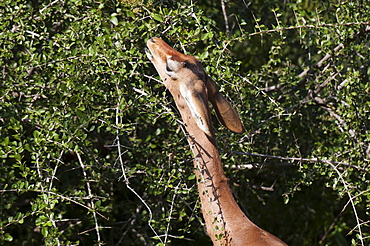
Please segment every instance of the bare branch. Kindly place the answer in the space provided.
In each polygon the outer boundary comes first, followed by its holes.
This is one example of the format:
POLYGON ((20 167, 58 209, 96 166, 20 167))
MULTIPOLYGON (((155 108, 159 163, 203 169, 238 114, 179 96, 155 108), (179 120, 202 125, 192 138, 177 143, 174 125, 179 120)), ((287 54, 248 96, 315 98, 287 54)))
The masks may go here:
POLYGON ((353 230, 357 228, 357 229, 359 233, 359 239, 361 243, 362 246, 364 246, 364 240, 361 225, 362 227, 362 223, 360 223, 360 221, 359 216, 358 216, 356 207, 354 203, 354 197, 351 195, 350 190, 351 190, 348 186, 347 182, 346 181, 343 177, 343 173, 340 172, 337 167, 330 162, 325 162, 328 164, 335 170, 342 183, 344 187, 344 190, 347 194, 349 198, 352 209, 353 210, 357 225, 353 229, 353 230))
MULTIPOLYGON (((0 190, 0 193, 7 192, 14 192, 27 191, 36 192, 40 193, 51 194, 60 198, 76 204, 90 211, 94 210, 92 208, 81 203, 68 197, 62 195, 51 191, 48 191, 36 189, 10 189, 8 190, 0 190)), ((107 220, 108 220, 108 218, 96 211, 95 211, 97 215, 98 215, 107 220)), ((1 227, 0 227, 1 230, 3 228, 1 227)))
POLYGON ((226 14, 225 0, 221 0, 221 3, 222 11, 225 23, 225 27, 227 35, 231 34, 230 33, 230 31, 228 21, 227 12, 226 14))
MULTIPOLYGON (((122 123, 122 116, 119 115, 120 111, 119 106, 117 106, 116 111, 116 123, 117 127, 116 136, 115 143, 116 141, 116 146, 118 150, 118 161, 121 167, 122 172, 122 176, 119 178, 122 179, 123 177, 123 181, 128 189, 142 202, 147 209, 149 213, 149 216, 148 225, 157 237, 158 237, 162 244, 164 244, 164 243, 152 226, 151 223, 153 216, 152 212, 149 206, 141 196, 130 186, 129 181, 127 177, 125 168, 124 167, 124 163, 123 163, 121 147, 119 135, 119 130, 118 126, 121 121, 122 123)), ((121 101, 119 97, 118 101, 121 101)))
POLYGON ((364 168, 359 167, 355 165, 349 164, 344 162, 340 162, 328 160, 319 159, 315 158, 286 157, 263 154, 253 153, 242 152, 232 151, 231 154, 241 155, 245 155, 265 158, 282 160, 286 161, 301 162, 316 162, 325 163, 333 165, 341 165, 353 168, 369 173, 370 171, 364 168))
POLYGON ((83 173, 83 175, 86 180, 86 185, 88 193, 88 196, 90 200, 89 203, 91 204, 89 204, 92 209, 95 225, 95 229, 97 236, 97 240, 99 245, 102 245, 101 239, 100 237, 99 226, 96 214, 94 201, 93 200, 93 196, 91 191, 90 182, 87 175, 84 164, 79 153, 77 151, 76 153, 77 157, 83 173))
MULTIPOLYGON (((308 28, 314 28, 335 27, 342 26, 361 25, 366 25, 364 26, 370 25, 370 22, 352 22, 350 23, 338 23, 334 24, 326 23, 328 24, 309 25, 302 25, 287 27, 273 29, 267 30, 261 30, 261 28, 259 32, 252 33, 247 35, 247 37, 264 34, 278 32, 289 30, 299 29, 308 28)), ((367 33, 369 30, 370 32, 370 28, 366 28, 367 33)), ((239 39, 241 38, 237 38, 235 39, 239 39)))

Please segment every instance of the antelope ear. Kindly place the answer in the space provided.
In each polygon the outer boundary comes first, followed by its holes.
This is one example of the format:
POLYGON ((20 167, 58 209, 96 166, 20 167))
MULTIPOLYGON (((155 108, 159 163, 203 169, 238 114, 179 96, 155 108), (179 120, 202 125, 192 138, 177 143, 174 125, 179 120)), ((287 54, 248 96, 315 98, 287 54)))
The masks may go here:
POLYGON ((208 105, 206 90, 206 85, 205 87, 204 82, 199 80, 200 81, 195 81, 193 86, 190 90, 185 84, 180 84, 179 88, 181 94, 185 100, 188 107, 198 126, 203 132, 209 136, 212 136, 212 130, 210 117, 210 113, 208 105))
POLYGON ((244 132, 244 129, 241 121, 236 111, 226 99, 227 98, 223 97, 216 87, 216 86, 212 80, 208 77, 207 78, 208 100, 210 101, 214 108, 216 112, 217 117, 220 123, 222 124, 230 130, 234 132, 239 134, 244 132))

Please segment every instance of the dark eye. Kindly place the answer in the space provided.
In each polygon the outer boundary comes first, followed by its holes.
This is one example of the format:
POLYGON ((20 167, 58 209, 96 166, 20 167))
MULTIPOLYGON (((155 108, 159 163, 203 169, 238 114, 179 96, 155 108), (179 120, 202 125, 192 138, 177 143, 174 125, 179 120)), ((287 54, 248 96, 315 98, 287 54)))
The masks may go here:
POLYGON ((166 63, 166 71, 169 72, 173 72, 171 68, 170 70, 170 66, 169 68, 168 63, 166 63))

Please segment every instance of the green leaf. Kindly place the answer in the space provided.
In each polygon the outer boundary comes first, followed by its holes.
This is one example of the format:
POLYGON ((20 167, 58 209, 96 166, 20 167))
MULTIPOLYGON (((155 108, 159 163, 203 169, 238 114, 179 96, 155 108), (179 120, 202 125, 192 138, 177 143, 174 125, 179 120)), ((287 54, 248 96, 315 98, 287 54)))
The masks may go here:
POLYGON ((162 22, 163 22, 163 18, 162 15, 154 13, 151 13, 151 17, 155 20, 162 22))
POLYGON ((211 32, 206 32, 208 33, 203 33, 201 36, 201 40, 205 40, 210 39, 213 37, 213 33, 211 32))
POLYGON ((8 146, 9 142, 9 137, 7 137, 9 136, 5 137, 4 141, 2 142, 3 146, 8 146))
POLYGON ((13 241, 13 237, 8 233, 6 233, 2 236, 4 236, 4 240, 8 242, 9 242, 13 241))
POLYGON ((113 16, 110 20, 114 25, 118 25, 118 21, 117 17, 113 16))
POLYGON ((49 233, 49 228, 45 226, 42 226, 41 228, 41 232, 44 237, 47 237, 49 233))
POLYGON ((197 177, 196 176, 195 174, 191 174, 188 176, 188 180, 193 180, 197 177))

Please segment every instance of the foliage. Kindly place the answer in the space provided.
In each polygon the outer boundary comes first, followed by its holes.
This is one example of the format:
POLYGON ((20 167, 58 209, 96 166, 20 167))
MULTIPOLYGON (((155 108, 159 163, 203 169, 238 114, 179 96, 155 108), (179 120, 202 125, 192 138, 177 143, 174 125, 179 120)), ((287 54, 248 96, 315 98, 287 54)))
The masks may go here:
POLYGON ((1 1, 0 52, 0 121, 1 191, 0 244, 5 245, 163 245, 211 245, 203 227, 189 148, 175 107, 169 94, 159 82, 156 72, 144 55, 145 41, 152 36, 161 36, 177 49, 201 58, 207 72, 237 109, 247 130, 243 136, 231 134, 214 121, 220 150, 230 182, 240 205, 256 224, 278 236, 291 245, 367 245, 369 241, 370 185, 369 181, 370 137, 369 129, 370 95, 370 46, 370 4, 366 1, 351 2, 304 0, 296 2, 284 1, 254 1, 249 3, 237 1, 142 1, 70 1, 1 1))

